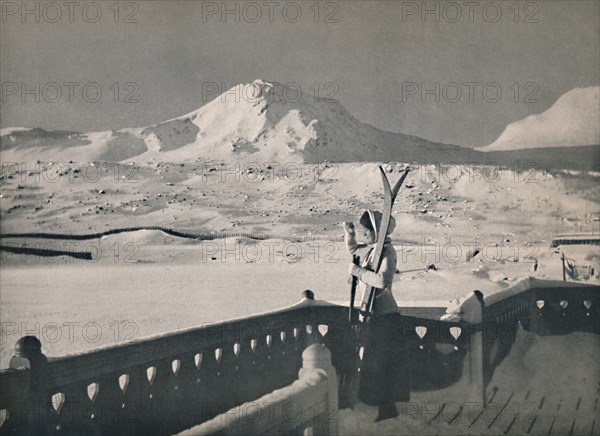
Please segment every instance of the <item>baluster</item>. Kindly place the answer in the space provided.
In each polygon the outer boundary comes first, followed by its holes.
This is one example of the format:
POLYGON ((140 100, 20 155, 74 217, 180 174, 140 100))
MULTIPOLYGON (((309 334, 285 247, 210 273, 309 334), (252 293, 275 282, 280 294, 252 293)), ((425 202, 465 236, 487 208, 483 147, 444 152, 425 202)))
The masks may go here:
POLYGON ((173 378, 171 365, 172 359, 161 359, 152 363, 151 367, 156 369, 149 371, 152 382, 149 386, 149 391, 147 403, 150 410, 149 423, 154 428, 156 433, 164 433, 168 432, 169 426, 169 420, 173 413, 179 412, 173 406, 171 384, 173 378))
POLYGON ((58 388, 58 391, 64 395, 64 403, 58 416, 55 428, 62 433, 69 433, 84 434, 90 432, 90 416, 95 410, 91 401, 88 395, 88 385, 96 380, 88 380, 75 382, 58 388))
POLYGON ((171 361, 171 380, 169 389, 171 389, 173 405, 178 411, 172 420, 172 425, 179 429, 184 429, 193 425, 196 421, 197 416, 200 411, 197 403, 198 391, 202 388, 197 382, 199 370, 195 362, 195 352, 191 351, 181 355, 171 361))
POLYGON ((223 391, 221 362, 223 358, 223 349, 218 354, 214 348, 203 348, 201 351, 202 356, 201 363, 197 371, 197 377, 201 382, 196 384, 197 403, 200 410, 197 417, 198 422, 203 422, 212 418, 223 411, 222 408, 226 398, 227 393, 223 391))
POLYGON ((257 367, 255 351, 254 353, 249 340, 244 340, 238 343, 238 352, 235 358, 234 377, 237 382, 238 396, 240 402, 245 402, 253 400, 258 397, 254 394, 261 389, 261 379, 257 375, 256 367, 257 367))
POLYGON ((454 327, 450 327, 449 331, 450 335, 454 338, 455 342, 454 349, 458 351, 458 347, 457 342, 456 342, 461 335, 462 334, 462 330, 461 328, 457 326, 452 326, 454 327))
POLYGON ((121 417, 121 405, 123 402, 123 392, 119 385, 119 377, 116 373, 112 373, 98 379, 93 385, 96 390, 88 389, 88 397, 91 397, 88 417, 90 425, 98 432, 114 434, 122 429, 123 424, 121 417))

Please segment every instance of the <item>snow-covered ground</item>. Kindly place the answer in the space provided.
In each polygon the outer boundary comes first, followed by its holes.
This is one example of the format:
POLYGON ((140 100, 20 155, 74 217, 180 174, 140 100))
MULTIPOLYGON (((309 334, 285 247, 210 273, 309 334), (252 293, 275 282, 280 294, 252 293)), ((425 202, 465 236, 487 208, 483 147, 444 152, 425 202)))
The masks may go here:
POLYGON ((487 389, 488 404, 484 411, 480 404, 456 402, 437 392, 412 393, 409 402, 397 403, 398 417, 377 423, 373 422, 377 412, 376 408, 360 404, 353 408, 339 411, 340 434, 347 435, 461 435, 586 434, 598 434, 597 422, 598 392, 600 388, 600 374, 597 369, 600 361, 600 336, 590 333, 576 332, 567 335, 542 337, 529 333, 526 340, 517 341, 509 354, 496 369, 487 389))
MULTIPOLYGON (((0 316, 2 320, 1 367, 6 367, 17 336, 33 333, 41 337, 45 353, 52 356, 81 351, 185 328, 281 308, 297 302, 303 289, 313 289, 318 299, 343 302, 348 299, 347 266, 349 259, 340 240, 340 222, 356 219, 361 209, 381 204, 380 181, 375 164, 342 164, 320 169, 318 181, 311 165, 302 166, 295 180, 278 173, 257 172, 264 180, 249 179, 251 174, 238 174, 238 178, 179 164, 136 166, 136 183, 125 183, 106 169, 97 184, 84 180, 80 172, 67 171, 53 183, 43 182, 43 168, 37 173, 16 172, 2 181, 2 233, 43 232, 76 234, 93 233, 121 227, 158 225, 192 233, 229 232, 251 232, 272 235, 266 242, 236 237, 203 242, 170 236, 156 230, 144 230, 79 241, 3 238, 2 245, 92 253, 93 261, 65 257, 47 258, 2 252, 0 316), (325 239, 298 243, 276 236, 321 236, 325 239)), ((500 290, 528 275, 562 280, 560 250, 548 248, 554 234, 593 229, 597 204, 590 199, 597 188, 595 176, 534 173, 536 183, 526 183, 522 173, 506 170, 492 184, 482 177, 483 168, 456 173, 433 167, 416 167, 400 194, 393 213, 397 223, 392 239, 398 252, 398 270, 392 290, 401 305, 444 305, 477 289, 487 294, 500 290)), ((598 247, 563 247, 567 255, 579 264, 595 265, 596 276, 588 280, 597 283, 598 247)), ((392 180, 399 176, 402 165, 386 165, 392 180)))
MULTIPOLYGON (((2 132, 3 158, 0 200, 2 246, 90 253, 92 261, 63 256, 51 258, 2 252, 0 317, 1 323, 0 368, 7 368, 16 339, 29 333, 40 337, 45 355, 59 356, 282 308, 297 303, 303 290, 311 288, 319 299, 348 304, 348 257, 341 242, 341 222, 356 221, 362 209, 382 207, 381 182, 376 163, 304 164, 296 153, 307 147, 325 153, 345 152, 349 160, 365 145, 349 141, 373 134, 338 106, 323 102, 300 111, 261 99, 259 107, 247 103, 230 106, 218 101, 193 113, 147 128, 85 134, 39 131, 35 129, 2 132), (121 228, 160 226, 191 234, 248 233, 267 235, 264 241, 239 236, 207 241, 171 236, 159 230, 141 230, 82 240, 5 237, 10 233, 61 233, 71 235, 94 234, 121 228), (35 163, 45 152, 49 157, 66 142, 75 162, 35 163), (91 156, 122 162, 102 164, 89 162, 91 156), (26 137, 27 147, 17 148, 18 135, 26 137), (224 116, 232 129, 217 130, 224 116), (322 149, 331 131, 334 147, 322 149), (143 156, 142 160, 126 161, 130 156, 143 156), (293 242, 307 236, 318 240, 293 242), (168 155, 178 162, 168 163, 163 158, 168 155), (261 105, 269 105, 270 112, 261 112, 261 105), (321 123, 310 124, 312 116, 321 123)), ((578 265, 595 268, 587 282, 598 283, 600 255, 596 246, 549 248, 557 233, 599 232, 598 173, 536 170, 529 162, 515 162, 512 169, 464 164, 414 165, 392 211, 397 224, 391 236, 399 257, 392 291, 401 306, 445 306, 477 289, 487 295, 504 289, 527 275, 562 280, 562 252, 578 265)), ((369 423, 373 410, 362 406, 340 414, 342 434, 400 434, 424 433, 422 421, 369 423)), ((385 162, 384 168, 393 183, 406 164, 385 162)), ((545 347, 526 357, 533 360, 549 355, 545 347)), ((421 139, 414 139, 409 148, 419 154, 421 139)), ((449 428, 432 426, 432 433, 449 432, 449 428)), ((575 337, 572 343, 590 344, 575 337)), ((519 375, 531 374, 520 366, 519 375)))

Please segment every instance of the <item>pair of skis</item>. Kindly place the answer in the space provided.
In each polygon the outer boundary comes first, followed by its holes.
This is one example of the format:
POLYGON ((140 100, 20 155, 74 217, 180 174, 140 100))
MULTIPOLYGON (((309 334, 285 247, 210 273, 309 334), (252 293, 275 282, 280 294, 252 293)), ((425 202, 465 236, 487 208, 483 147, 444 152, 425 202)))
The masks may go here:
MULTIPOLYGON (((380 174, 381 174, 384 193, 384 204, 382 212, 382 222, 376 232, 377 241, 372 253, 371 266, 375 272, 378 272, 381 266, 383 250, 389 227, 394 202, 399 191, 411 168, 407 167, 398 181, 397 181, 392 188, 383 168, 379 165, 380 174)), ((364 315, 369 316, 373 313, 374 300, 376 287, 367 286, 362 301, 360 310, 364 315)), ((349 321, 352 322, 352 316, 358 279, 353 276, 352 279, 349 312, 349 321)), ((359 265, 359 260, 357 256, 353 256, 353 262, 359 265)))

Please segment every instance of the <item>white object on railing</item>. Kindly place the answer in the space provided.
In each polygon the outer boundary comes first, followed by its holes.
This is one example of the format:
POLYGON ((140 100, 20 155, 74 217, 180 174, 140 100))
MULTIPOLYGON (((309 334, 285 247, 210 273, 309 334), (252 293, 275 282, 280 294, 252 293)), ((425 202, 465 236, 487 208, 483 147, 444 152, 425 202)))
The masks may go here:
POLYGON ((477 324, 482 322, 482 316, 480 299, 483 297, 475 293, 480 291, 474 291, 463 299, 459 300, 453 305, 447 308, 446 313, 441 318, 442 321, 446 321, 457 322, 461 320, 468 323, 477 324))

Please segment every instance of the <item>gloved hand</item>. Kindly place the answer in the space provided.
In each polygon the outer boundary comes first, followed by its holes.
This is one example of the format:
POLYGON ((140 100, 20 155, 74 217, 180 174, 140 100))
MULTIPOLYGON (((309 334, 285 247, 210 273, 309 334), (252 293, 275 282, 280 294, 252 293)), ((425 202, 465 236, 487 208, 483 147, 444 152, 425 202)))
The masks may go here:
POLYGON ((353 223, 351 222, 343 222, 342 225, 342 227, 345 233, 349 236, 354 236, 356 232, 355 233, 355 228, 353 223))
POLYGON ((348 269, 348 273, 353 276, 357 276, 359 279, 362 274, 363 270, 363 268, 351 262, 349 265, 348 269))

